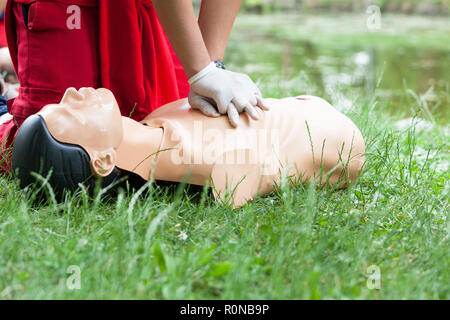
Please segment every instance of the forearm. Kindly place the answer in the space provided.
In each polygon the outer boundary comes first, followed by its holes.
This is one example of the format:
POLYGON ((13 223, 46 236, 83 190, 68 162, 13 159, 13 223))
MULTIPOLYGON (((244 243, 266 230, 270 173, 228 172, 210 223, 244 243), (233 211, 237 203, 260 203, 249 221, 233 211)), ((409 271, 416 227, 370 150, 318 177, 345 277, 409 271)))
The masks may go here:
POLYGON ((3 12, 6 6, 7 0, 0 0, 0 13, 3 12))
POLYGON ((188 77, 190 77, 204 68, 211 60, 196 19, 191 0, 152 0, 154 6, 163 27, 188 77))
POLYGON ((200 27, 204 42, 208 50, 211 60, 223 60, 226 47, 231 31, 233 25, 241 4, 243 0, 203 0, 202 3, 198 22, 200 27))

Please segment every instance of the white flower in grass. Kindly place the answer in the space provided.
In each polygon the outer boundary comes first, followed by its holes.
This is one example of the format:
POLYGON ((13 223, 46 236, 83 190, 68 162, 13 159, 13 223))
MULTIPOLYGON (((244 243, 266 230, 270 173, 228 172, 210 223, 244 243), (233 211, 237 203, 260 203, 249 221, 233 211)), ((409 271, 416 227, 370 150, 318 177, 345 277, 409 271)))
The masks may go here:
POLYGON ((184 241, 188 238, 187 234, 183 231, 182 230, 178 236, 178 238, 184 241))

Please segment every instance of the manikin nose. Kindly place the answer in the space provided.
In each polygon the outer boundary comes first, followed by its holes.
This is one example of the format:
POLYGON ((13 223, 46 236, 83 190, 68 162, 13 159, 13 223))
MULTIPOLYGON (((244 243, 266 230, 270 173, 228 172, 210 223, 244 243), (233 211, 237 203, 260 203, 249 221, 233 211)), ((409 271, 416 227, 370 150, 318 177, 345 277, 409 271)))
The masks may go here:
MULTIPOLYGON (((81 100, 85 97, 83 95, 78 92, 75 88, 70 88, 66 90, 65 97, 69 97, 75 100, 81 100)), ((64 101, 64 98, 63 99, 64 101)))
POLYGON ((91 88, 82 87, 84 88, 80 88, 79 93, 84 96, 87 97, 95 96, 96 94, 96 93, 95 89, 91 88))

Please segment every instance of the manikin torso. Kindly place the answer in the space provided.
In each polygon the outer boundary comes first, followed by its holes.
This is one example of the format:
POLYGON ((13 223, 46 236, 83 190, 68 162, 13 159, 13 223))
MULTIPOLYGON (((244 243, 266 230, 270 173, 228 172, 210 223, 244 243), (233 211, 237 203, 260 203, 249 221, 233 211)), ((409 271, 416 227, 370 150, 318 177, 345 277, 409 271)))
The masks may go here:
MULTIPOLYGON (((299 178, 308 179, 320 170, 320 159, 334 158, 331 167, 338 163, 338 152, 334 146, 352 143, 344 138, 348 136, 344 131, 355 130, 355 135, 360 135, 359 131, 350 120, 339 113, 325 101, 319 98, 304 96, 305 97, 278 99, 265 99, 272 109, 264 112, 258 109, 260 120, 253 120, 243 113, 240 117, 240 125, 234 129, 225 117, 212 118, 206 117, 199 112, 191 109, 186 99, 177 101, 162 107, 152 113, 139 124, 127 118, 123 118, 124 135, 122 144, 117 150, 117 166, 122 169, 135 172, 143 178, 187 183, 199 185, 212 184, 215 196, 223 200, 230 195, 235 206, 241 205, 258 194, 263 195, 271 191, 275 183, 279 183, 281 175, 299 178), (313 152, 314 146, 320 149, 313 152)), ((332 169, 324 167, 325 172, 332 169)), ((330 161, 323 161, 329 166, 330 161)))

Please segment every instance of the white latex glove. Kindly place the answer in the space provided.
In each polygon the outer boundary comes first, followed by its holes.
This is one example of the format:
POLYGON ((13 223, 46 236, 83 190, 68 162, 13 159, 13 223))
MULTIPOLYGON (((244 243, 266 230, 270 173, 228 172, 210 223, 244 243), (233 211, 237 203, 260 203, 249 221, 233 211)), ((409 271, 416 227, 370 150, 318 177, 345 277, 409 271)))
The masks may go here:
POLYGON ((200 111, 205 115, 211 117, 219 117, 221 114, 217 111, 214 100, 202 96, 195 93, 191 90, 189 94, 188 99, 190 105, 192 109, 196 109, 200 111))
POLYGON ((189 95, 189 102, 193 109, 197 109, 208 116, 218 116, 217 110, 219 114, 227 114, 232 125, 237 128, 239 121, 239 112, 247 112, 252 119, 258 120, 259 116, 255 108, 257 106, 264 110, 268 110, 268 106, 265 104, 260 91, 251 79, 246 75, 217 68, 213 62, 188 80, 191 86, 191 91, 189 95))

